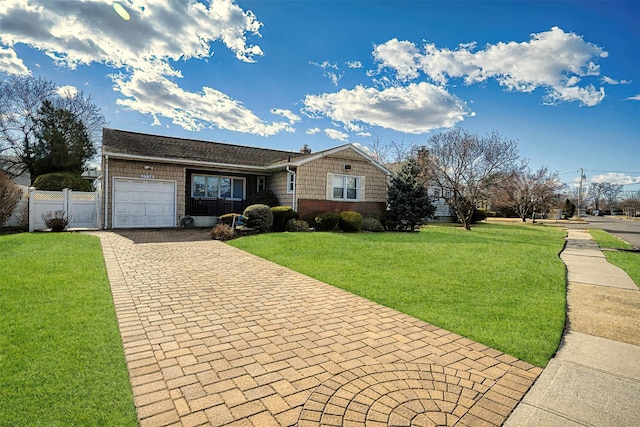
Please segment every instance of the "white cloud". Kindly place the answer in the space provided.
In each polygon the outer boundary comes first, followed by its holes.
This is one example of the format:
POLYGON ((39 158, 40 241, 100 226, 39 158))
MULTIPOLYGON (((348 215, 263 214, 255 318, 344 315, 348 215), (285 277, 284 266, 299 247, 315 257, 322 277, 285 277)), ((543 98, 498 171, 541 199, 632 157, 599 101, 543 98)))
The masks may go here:
POLYGON ((200 93, 189 92, 184 90, 177 84, 160 75, 147 73, 140 71, 134 71, 131 77, 119 76, 113 77, 117 90, 128 98, 116 102, 141 113, 153 115, 155 126, 160 124, 160 117, 170 118, 177 125, 189 130, 196 131, 208 127, 215 126, 229 130, 266 136, 274 135, 282 131, 292 132, 289 122, 276 122, 266 123, 249 110, 243 107, 242 104, 216 89, 204 87, 200 93))
MULTIPOLYGON (((56 61, 58 65, 72 69, 80 65, 99 63, 113 68, 114 89, 126 97, 117 102, 140 113, 153 115, 155 125, 164 117, 179 125, 192 130, 215 126, 224 129, 267 135, 291 130, 288 122, 267 122, 259 118, 238 101, 215 89, 206 86, 197 92, 190 92, 180 88, 181 71, 175 68, 172 61, 201 60, 212 56, 212 43, 219 41, 234 53, 237 59, 244 62, 254 62, 256 57, 262 55, 261 47, 247 43, 247 35, 260 36, 259 31, 262 25, 251 11, 243 10, 231 0, 217 0, 208 5, 196 0, 131 0, 118 2, 121 10, 115 10, 111 2, 100 0, 82 0, 53 2, 49 0, 3 0, 0 4, 0 50, 0 66, 7 68, 7 47, 13 52, 12 47, 19 43, 38 49, 56 61)), ((274 110, 291 122, 296 121, 293 113, 274 110)), ((13 69, 20 71, 20 62, 13 59, 13 69)))
POLYGON ((343 142, 344 142, 348 141, 349 137, 349 135, 341 131, 334 129, 328 128, 324 130, 324 132, 329 138, 343 142))
POLYGON ((338 70, 339 68, 337 64, 325 60, 321 63, 310 61, 309 63, 323 69, 328 69, 326 68, 338 70))
POLYGON ((608 84, 612 85, 625 84, 629 84, 632 82, 628 80, 616 80, 607 76, 603 76, 602 78, 602 82, 608 84))
POLYGON ((640 176, 633 176, 623 173, 609 172, 609 173, 598 175, 593 176, 590 181, 594 183, 609 183, 614 184, 625 185, 640 184, 640 176))
POLYGON ((357 142, 353 143, 353 145, 365 153, 369 156, 374 158, 376 157, 376 153, 369 147, 357 142))
POLYGON ((420 53, 418 49, 413 43, 406 41, 400 41, 395 38, 374 47, 373 56, 378 63, 380 68, 390 68, 395 71, 397 79, 403 81, 411 80, 418 77, 418 60, 420 53))
POLYGON ((575 86, 567 87, 555 87, 549 91, 549 92, 545 97, 545 104, 552 105, 565 101, 571 101, 578 100, 582 105, 591 106, 597 105, 605 96, 604 88, 597 89, 592 85, 583 88, 575 86))
POLYGON ((301 118, 290 110, 273 108, 270 111, 272 114, 279 115, 286 118, 290 122, 288 123, 293 124, 301 120, 301 118))
POLYGON ((17 55, 13 48, 4 48, 0 45, 0 71, 8 74, 27 75, 32 73, 24 63, 17 55))
POLYGON ((471 114, 465 103, 442 88, 424 82, 410 84, 405 87, 392 87, 381 90, 357 86, 351 90, 344 89, 337 92, 318 95, 306 95, 304 102, 304 111, 309 117, 316 118, 327 116, 335 122, 340 123, 349 131, 363 131, 363 125, 376 126, 414 134, 423 133, 439 128, 452 127, 471 114))
POLYGON ((363 64, 359 61, 347 61, 346 64, 348 68, 355 69, 363 68, 363 64))
POLYGON ((65 86, 58 87, 56 92, 61 96, 67 98, 74 98, 78 93, 78 89, 74 86, 69 85, 65 85, 65 86))
POLYGON ((625 99, 625 100, 640 101, 640 94, 637 94, 639 95, 632 96, 625 99))
POLYGON ((455 51, 445 48, 439 49, 435 44, 427 43, 421 51, 411 42, 394 39, 375 47, 373 55, 379 64, 378 71, 391 70, 398 81, 415 80, 422 73, 436 84, 447 85, 449 78, 460 78, 468 85, 481 83, 493 78, 509 90, 524 92, 531 92, 539 88, 546 89, 554 101, 577 101, 587 106, 595 105, 603 99, 604 92, 591 86, 573 89, 581 77, 596 76, 600 73, 599 66, 595 61, 608 55, 602 48, 588 42, 574 33, 567 33, 556 26, 549 31, 531 34, 531 40, 524 42, 500 42, 476 51, 476 43, 461 44, 455 51))
POLYGON ((331 81, 334 86, 337 86, 339 82, 342 78, 345 72, 339 73, 339 66, 335 63, 333 63, 328 61, 324 61, 321 63, 310 61, 310 64, 318 67, 323 69, 323 76, 327 77, 331 81), (335 71, 329 71, 327 70, 337 70, 335 71))
POLYGON ((310 128, 304 133, 311 135, 317 134, 321 132, 321 129, 319 128, 310 128))

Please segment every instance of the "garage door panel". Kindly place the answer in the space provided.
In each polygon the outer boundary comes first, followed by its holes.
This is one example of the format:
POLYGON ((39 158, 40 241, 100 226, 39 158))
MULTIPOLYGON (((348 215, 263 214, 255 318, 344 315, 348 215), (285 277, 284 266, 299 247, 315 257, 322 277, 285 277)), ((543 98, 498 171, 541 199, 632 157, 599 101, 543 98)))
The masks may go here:
POLYGON ((175 227, 175 222, 176 184, 170 181, 144 180, 121 178, 115 178, 114 185, 113 227, 120 228, 175 227))
POLYGON ((147 182, 149 181, 139 180, 133 180, 131 181, 130 182, 130 191, 142 192, 146 192, 147 190, 147 182))

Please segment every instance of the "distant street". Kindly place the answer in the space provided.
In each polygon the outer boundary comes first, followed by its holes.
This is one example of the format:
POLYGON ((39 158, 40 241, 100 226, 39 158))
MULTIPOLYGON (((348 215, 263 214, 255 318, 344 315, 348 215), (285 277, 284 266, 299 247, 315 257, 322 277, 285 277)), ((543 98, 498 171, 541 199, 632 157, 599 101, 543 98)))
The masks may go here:
MULTIPOLYGON (((587 222, 586 228, 597 228, 608 232, 620 238, 629 243, 636 248, 640 248, 640 221, 625 220, 607 216, 601 217, 588 216, 584 218, 587 222)), ((582 224, 579 226, 583 227, 586 225, 582 224)))

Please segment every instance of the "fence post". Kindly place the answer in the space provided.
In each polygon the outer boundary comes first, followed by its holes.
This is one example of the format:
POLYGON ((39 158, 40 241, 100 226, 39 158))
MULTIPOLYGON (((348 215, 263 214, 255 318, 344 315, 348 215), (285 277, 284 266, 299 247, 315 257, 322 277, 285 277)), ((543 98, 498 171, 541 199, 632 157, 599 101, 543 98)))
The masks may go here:
POLYGON ((35 187, 29 187, 28 192, 29 192, 28 197, 28 206, 29 228, 29 232, 33 232, 35 227, 34 218, 34 207, 35 191, 36 191, 35 187))
POLYGON ((73 202, 72 191, 74 190, 69 189, 64 189, 66 190, 65 207, 65 211, 66 215, 69 220, 69 227, 71 227, 72 218, 73 202))

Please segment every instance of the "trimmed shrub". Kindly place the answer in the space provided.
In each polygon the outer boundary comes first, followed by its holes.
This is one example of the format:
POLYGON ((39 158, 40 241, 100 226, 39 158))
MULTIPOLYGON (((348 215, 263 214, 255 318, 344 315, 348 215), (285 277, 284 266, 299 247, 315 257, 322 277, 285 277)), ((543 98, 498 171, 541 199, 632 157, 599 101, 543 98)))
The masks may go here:
POLYGON ((362 229, 362 223, 363 219, 361 214, 353 211, 345 211, 340 213, 338 226, 341 231, 346 232, 360 232, 362 229))
POLYGON ((271 208, 273 216, 273 230, 281 232, 286 230, 286 227, 289 220, 296 218, 297 214, 290 206, 276 206, 271 208))
POLYGON ((247 219, 247 226, 258 229, 260 233, 261 232, 266 232, 270 230, 273 224, 273 214, 270 207, 267 205, 261 204, 249 205, 244 211, 243 214, 247 219))
POLYGON ((333 231, 337 226, 339 222, 339 216, 332 212, 325 212, 320 214, 315 217, 316 230, 321 231, 333 231))
POLYGON ((11 217, 22 197, 22 192, 18 186, 8 175, 3 172, 0 172, 0 226, 4 225, 11 217))
POLYGON ((250 196, 247 201, 248 206, 258 204, 262 204, 266 205, 270 207, 275 207, 279 205, 278 200, 275 194, 270 190, 262 190, 250 196))
POLYGON ((309 225, 306 221, 299 219, 291 219, 287 222, 286 227, 286 231, 291 232, 306 232, 310 231, 309 226, 309 225))
POLYGON ((381 223, 377 219, 373 218, 364 218, 362 221, 362 230, 364 231, 377 232, 381 232, 385 231, 384 228, 381 223))
POLYGON ((227 224, 223 223, 218 223, 211 231, 212 239, 217 240, 224 242, 234 238, 235 233, 231 226, 227 224))
POLYGON ((79 175, 68 172, 52 173, 38 176, 33 183, 34 187, 39 190, 52 191, 60 191, 66 188, 74 191, 91 192, 93 191, 90 182, 84 179, 79 175))

